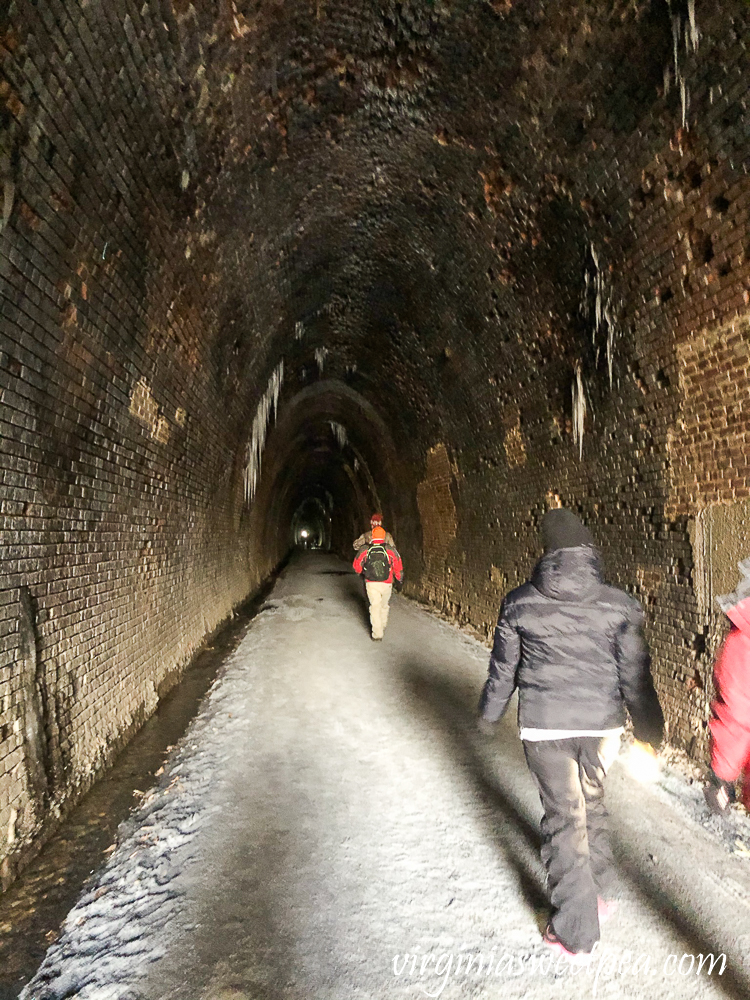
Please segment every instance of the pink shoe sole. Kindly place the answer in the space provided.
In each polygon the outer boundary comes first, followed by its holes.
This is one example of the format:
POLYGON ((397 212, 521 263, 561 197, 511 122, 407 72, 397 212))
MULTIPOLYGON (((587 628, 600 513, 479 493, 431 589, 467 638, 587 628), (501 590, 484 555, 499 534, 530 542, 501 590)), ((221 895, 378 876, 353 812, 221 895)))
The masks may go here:
POLYGON ((543 937, 543 943, 552 951, 561 956, 572 965, 579 966, 587 965, 591 959, 591 952, 579 952, 577 953, 569 951, 556 936, 549 926, 544 932, 543 937))
POLYGON ((608 901, 600 897, 599 897, 597 901, 598 917, 600 925, 606 923, 617 911, 620 903, 616 900, 610 900, 608 901))

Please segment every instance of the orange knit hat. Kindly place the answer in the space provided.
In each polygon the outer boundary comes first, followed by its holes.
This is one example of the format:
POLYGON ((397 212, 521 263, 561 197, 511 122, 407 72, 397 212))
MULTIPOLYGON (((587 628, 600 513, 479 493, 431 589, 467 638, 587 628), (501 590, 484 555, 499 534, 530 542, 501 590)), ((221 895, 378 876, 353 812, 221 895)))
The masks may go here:
POLYGON ((376 527, 372 529, 372 542, 384 542, 386 538, 386 533, 382 527, 376 527))

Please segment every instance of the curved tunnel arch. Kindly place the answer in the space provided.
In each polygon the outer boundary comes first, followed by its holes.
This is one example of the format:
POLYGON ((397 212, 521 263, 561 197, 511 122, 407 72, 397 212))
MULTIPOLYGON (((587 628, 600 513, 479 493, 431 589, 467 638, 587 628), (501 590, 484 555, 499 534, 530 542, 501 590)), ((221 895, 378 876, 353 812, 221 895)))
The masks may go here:
POLYGON ((305 500, 316 495, 330 496, 328 510, 331 521, 331 548, 347 557, 351 550, 351 541, 366 528, 373 510, 380 509, 396 532, 406 512, 397 484, 400 460, 388 426, 372 404, 360 393, 335 379, 323 379, 302 389, 280 405, 278 418, 270 433, 263 457, 259 488, 252 505, 250 559, 253 564, 273 567, 287 554, 293 514, 305 500))
POLYGON ((331 495, 322 490, 323 497, 313 494, 306 497, 297 508, 292 517, 289 542, 290 546, 295 549, 312 549, 326 552, 330 550, 331 540, 331 517, 329 511, 332 500, 331 495))

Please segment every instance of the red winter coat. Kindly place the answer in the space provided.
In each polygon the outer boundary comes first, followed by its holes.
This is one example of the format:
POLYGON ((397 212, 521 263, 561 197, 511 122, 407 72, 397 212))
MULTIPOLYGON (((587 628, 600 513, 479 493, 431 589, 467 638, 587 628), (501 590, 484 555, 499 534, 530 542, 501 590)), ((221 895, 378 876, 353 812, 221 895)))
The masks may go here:
POLYGON ((712 706, 714 717, 710 723, 712 738, 712 768, 720 779, 732 782, 736 780, 743 769, 750 767, 750 598, 745 598, 727 612, 732 628, 718 655, 714 670, 714 678, 718 697, 712 706))
MULTIPOLYGON (((401 581, 403 577, 403 567, 401 558, 397 550, 386 543, 382 543, 386 549, 390 566, 390 572, 387 580, 381 582, 394 583, 394 579, 401 581)), ((369 551, 369 546, 365 546, 357 555, 353 563, 353 568, 358 574, 362 574, 365 560, 369 551)))

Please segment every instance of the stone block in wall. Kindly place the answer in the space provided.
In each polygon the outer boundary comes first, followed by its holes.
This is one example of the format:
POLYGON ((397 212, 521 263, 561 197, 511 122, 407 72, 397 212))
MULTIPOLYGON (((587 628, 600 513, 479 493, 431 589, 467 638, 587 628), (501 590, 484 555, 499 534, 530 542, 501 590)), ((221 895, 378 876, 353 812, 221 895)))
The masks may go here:
POLYGON ((699 511, 691 526, 691 540, 694 556, 694 587, 700 613, 708 617, 720 613, 716 600, 718 596, 733 592, 739 577, 738 562, 750 556, 750 499, 741 499, 736 501, 711 503, 699 511))

